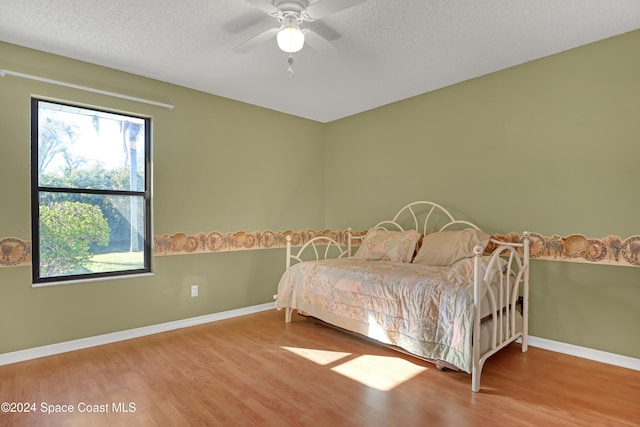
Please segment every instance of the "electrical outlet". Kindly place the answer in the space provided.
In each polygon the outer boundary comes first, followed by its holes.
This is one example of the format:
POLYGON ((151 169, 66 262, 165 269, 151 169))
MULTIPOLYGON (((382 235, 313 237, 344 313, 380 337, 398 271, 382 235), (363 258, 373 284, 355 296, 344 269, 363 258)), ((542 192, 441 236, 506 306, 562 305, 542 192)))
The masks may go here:
POLYGON ((198 295, 198 285, 192 285, 191 288, 191 297, 197 297, 198 295))

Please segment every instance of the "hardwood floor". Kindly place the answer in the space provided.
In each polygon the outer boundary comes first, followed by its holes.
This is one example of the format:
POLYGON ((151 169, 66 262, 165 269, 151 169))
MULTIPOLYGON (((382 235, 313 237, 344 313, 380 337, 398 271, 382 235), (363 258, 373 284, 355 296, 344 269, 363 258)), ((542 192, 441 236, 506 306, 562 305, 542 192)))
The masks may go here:
POLYGON ((14 409, 35 409, 30 413, 0 413, 0 426, 218 426, 526 426, 583 425, 640 426, 640 372, 533 348, 523 354, 516 343, 488 361, 484 369, 480 393, 471 393, 471 375, 453 371, 438 372, 433 365, 294 315, 293 324, 283 323, 284 313, 273 310, 199 326, 0 367, 0 402, 15 402, 14 409), (74 411, 47 413, 48 409, 74 411))

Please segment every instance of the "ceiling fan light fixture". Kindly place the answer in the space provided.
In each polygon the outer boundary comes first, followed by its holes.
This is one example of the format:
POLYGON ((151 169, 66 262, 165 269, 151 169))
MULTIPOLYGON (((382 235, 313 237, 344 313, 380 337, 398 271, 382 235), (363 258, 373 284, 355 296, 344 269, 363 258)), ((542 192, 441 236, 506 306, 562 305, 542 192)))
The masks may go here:
POLYGON ((300 51, 304 45, 304 35, 297 25, 289 25, 284 25, 277 35, 277 43, 280 49, 287 53, 294 53, 300 51))

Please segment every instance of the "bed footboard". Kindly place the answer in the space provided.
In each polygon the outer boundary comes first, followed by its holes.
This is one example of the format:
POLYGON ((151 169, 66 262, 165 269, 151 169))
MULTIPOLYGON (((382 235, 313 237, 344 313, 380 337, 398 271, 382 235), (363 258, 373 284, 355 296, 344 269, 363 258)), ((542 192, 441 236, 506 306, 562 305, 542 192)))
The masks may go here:
MULTIPOLYGON (((305 261, 316 260, 323 260, 337 258, 342 258, 350 255, 351 251, 351 229, 349 229, 349 244, 347 248, 342 247, 336 240, 326 236, 319 236, 309 240, 294 253, 293 252, 292 239, 290 235, 286 236, 286 271, 294 264, 305 261)), ((290 324, 294 308, 288 307, 285 310, 285 322, 290 324)))
POLYGON ((493 251, 485 274, 481 278, 480 258, 483 254, 483 247, 476 247, 475 252, 474 287, 474 302, 475 310, 473 340, 472 391, 477 392, 480 388, 480 379, 483 366, 487 359, 504 347, 520 338, 522 342, 522 351, 526 353, 528 346, 529 263, 529 233, 525 232, 521 243, 509 243, 492 241, 499 246, 493 251), (488 350, 482 354, 480 339, 481 301, 483 297, 488 300, 491 312, 491 326, 488 350), (520 297, 522 302, 522 327, 520 331, 516 326, 517 310, 517 302, 520 297), (492 289, 488 284, 497 281, 497 288, 492 289))
MULTIPOLYGON (((286 238, 286 269, 288 270, 292 264, 304 261, 337 258, 341 258, 350 255, 350 245, 346 248, 342 247, 336 240, 326 236, 319 236, 309 240, 294 254, 292 250, 292 238, 288 235, 286 238)), ((349 237, 349 244, 351 241, 351 237, 349 237)), ((349 229, 349 236, 352 230, 349 229)))

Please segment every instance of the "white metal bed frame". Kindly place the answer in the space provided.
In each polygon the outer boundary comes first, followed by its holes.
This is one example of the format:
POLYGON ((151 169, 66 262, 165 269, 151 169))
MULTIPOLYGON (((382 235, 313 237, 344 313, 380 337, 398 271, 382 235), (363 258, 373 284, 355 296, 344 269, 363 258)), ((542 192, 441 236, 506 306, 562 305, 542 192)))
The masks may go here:
MULTIPOLYGON (((529 233, 524 231, 522 241, 517 243, 490 239, 496 247, 492 250, 490 260, 484 276, 480 277, 480 261, 484 251, 480 246, 474 247, 474 279, 473 302, 475 312, 472 343, 472 391, 478 392, 480 388, 480 380, 482 369, 487 359, 506 346, 521 338, 522 353, 528 350, 529 273, 529 258, 530 254, 529 233), (481 295, 488 300, 491 318, 488 343, 481 343, 481 295), (520 296, 521 300, 522 327, 520 331, 516 326, 517 303, 520 296), (486 283, 497 274, 498 278, 497 293, 486 283), (481 348, 488 345, 488 350, 482 352, 481 348), (500 263, 499 259, 506 261, 506 266, 500 263)), ((393 219, 380 222, 374 228, 403 231, 414 229, 426 235, 430 232, 458 228, 480 228, 468 221, 457 220, 443 207, 436 203, 425 201, 418 201, 409 204, 400 209, 393 219), (439 226, 431 226, 437 219, 441 221, 439 226)), ((330 237, 318 236, 308 241, 293 255, 290 235, 286 239, 286 270, 294 263, 311 260, 327 259, 330 254, 335 258, 350 257, 352 253, 354 240, 362 240, 365 236, 354 236, 349 228, 346 248, 330 237)), ((285 311, 285 322, 291 322, 293 308, 287 307, 285 311)))

